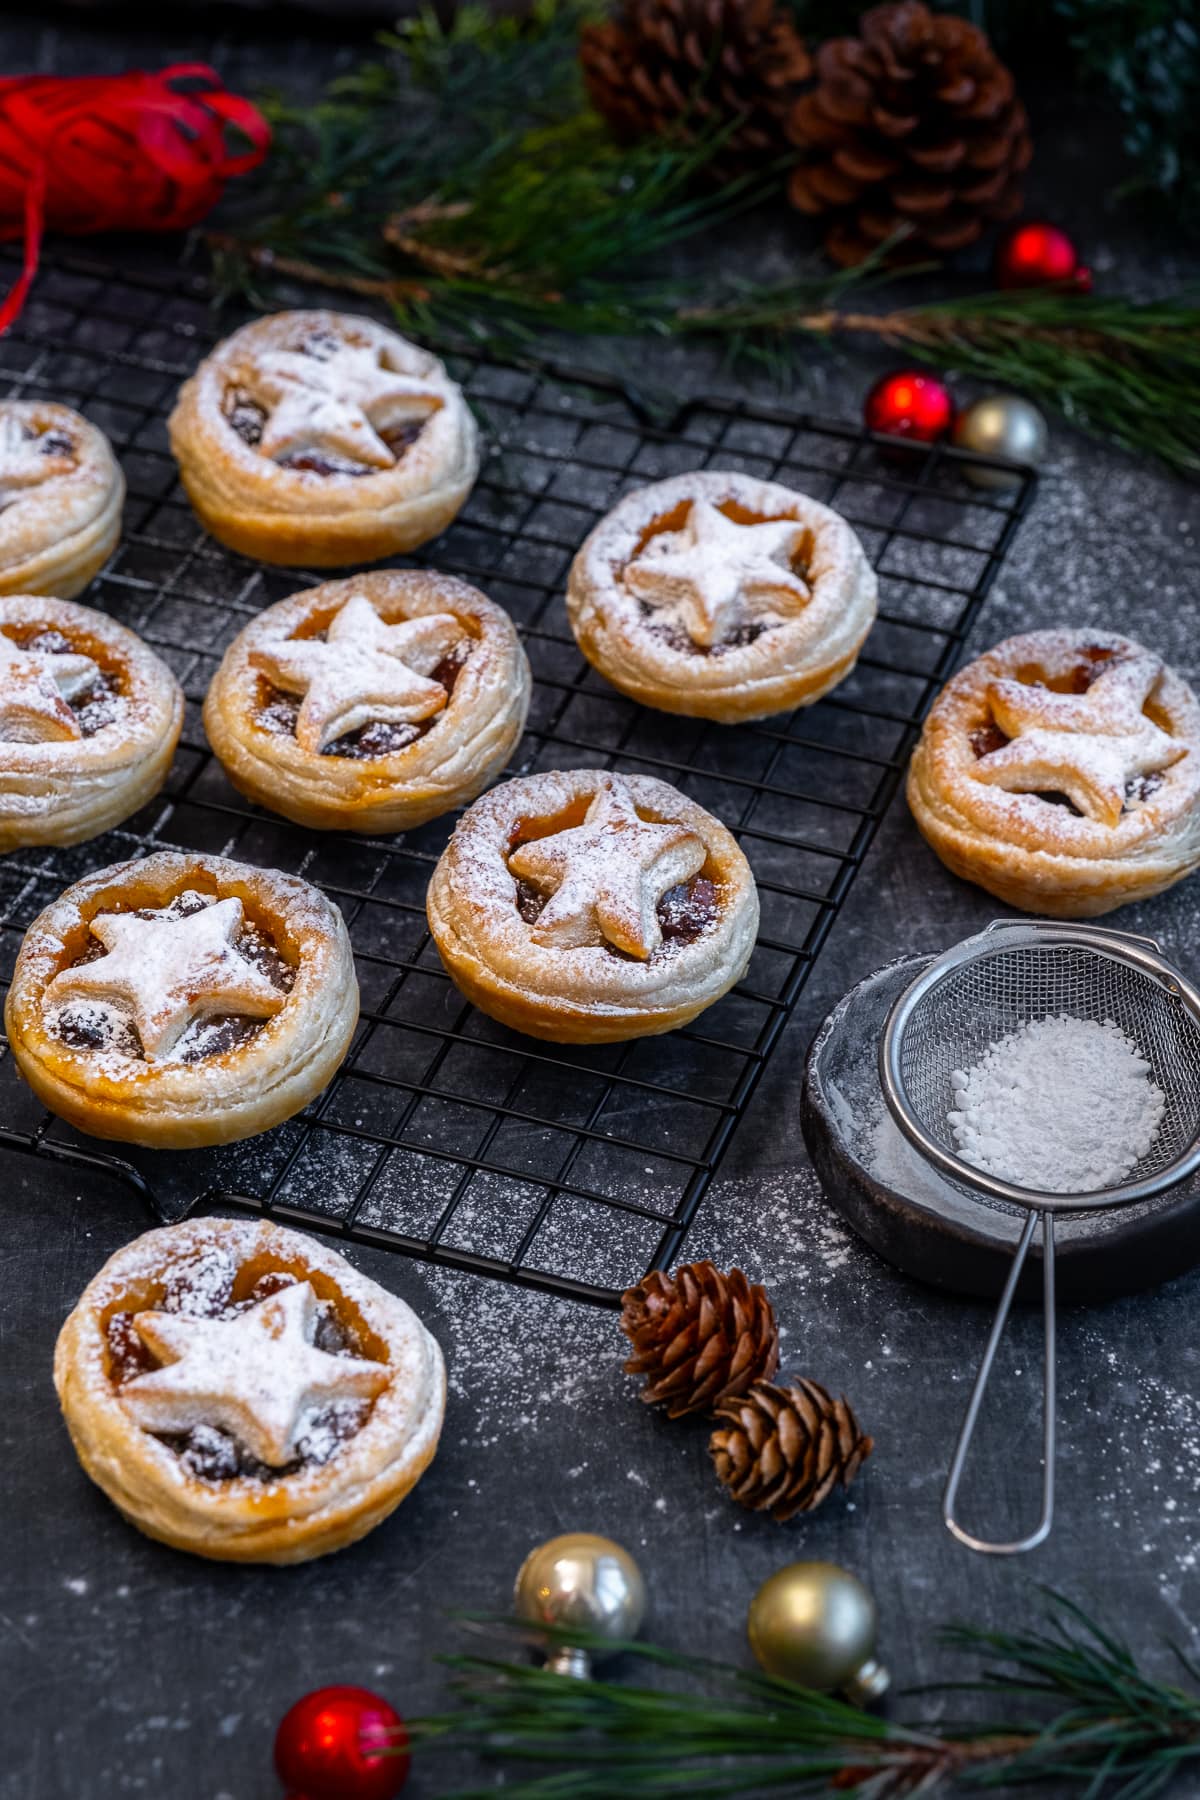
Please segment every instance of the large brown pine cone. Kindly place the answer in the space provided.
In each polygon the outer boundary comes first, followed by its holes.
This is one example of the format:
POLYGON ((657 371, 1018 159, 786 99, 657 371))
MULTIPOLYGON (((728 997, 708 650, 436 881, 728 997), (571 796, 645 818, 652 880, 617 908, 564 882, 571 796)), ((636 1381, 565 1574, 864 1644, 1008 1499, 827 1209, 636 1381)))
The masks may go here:
POLYGON ((620 139, 630 141, 658 133, 672 133, 691 142, 725 126, 733 127, 708 170, 719 181, 761 168, 790 151, 785 121, 802 84, 812 76, 812 62, 786 8, 771 0, 625 0, 612 19, 583 28, 579 54, 589 97, 620 139))
POLYGON ((723 1402, 715 1411, 720 1422, 710 1437, 710 1451, 720 1480, 738 1503, 749 1510, 768 1511, 780 1523, 820 1505, 838 1481, 847 1488, 874 1446, 871 1438, 863 1434, 846 1398, 835 1399, 818 1383, 801 1378, 782 1385, 760 1380, 743 1397, 723 1402))
POLYGON ((872 8, 860 20, 860 36, 830 40, 818 51, 816 87, 798 99, 789 116, 789 135, 809 153, 789 179, 789 196, 796 209, 826 218, 826 248, 837 263, 848 266, 862 260, 903 226, 912 228, 904 251, 947 253, 975 242, 988 222, 1007 218, 1019 211, 1022 201, 1021 176, 1032 155, 1027 118, 1010 74, 979 29, 958 16, 932 13, 920 0, 901 0, 872 8))
POLYGON ((626 1371, 647 1377, 640 1398, 649 1404, 664 1404, 672 1418, 695 1412, 711 1413, 722 1400, 744 1393, 758 1379, 768 1380, 778 1366, 778 1324, 764 1287, 751 1283, 740 1269, 721 1272, 709 1261, 680 1266, 672 1276, 657 1270, 624 1294, 620 1324, 635 1352, 625 1365, 626 1371))

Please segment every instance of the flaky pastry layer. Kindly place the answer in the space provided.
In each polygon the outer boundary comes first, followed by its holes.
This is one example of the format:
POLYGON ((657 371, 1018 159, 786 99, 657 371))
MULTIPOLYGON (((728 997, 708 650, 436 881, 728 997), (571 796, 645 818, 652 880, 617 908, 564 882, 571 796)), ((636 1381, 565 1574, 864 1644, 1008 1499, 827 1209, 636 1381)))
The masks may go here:
POLYGON ((70 887, 35 920, 21 944, 5 1009, 5 1026, 19 1069, 44 1105, 86 1134, 163 1149, 224 1143, 263 1132, 298 1112, 327 1085, 348 1049, 357 1021, 359 996, 350 943, 341 914, 316 888, 296 877, 198 853, 163 852, 96 872, 70 887), (281 1009, 248 1041, 193 1062, 140 1060, 112 1049, 72 1048, 47 1026, 45 994, 56 974, 78 961, 89 944, 89 923, 101 913, 165 907, 187 890, 242 900, 246 916, 268 934, 293 971, 293 984, 281 1009))
POLYGON ((607 773, 584 769, 535 774, 505 782, 478 800, 461 819, 433 874, 426 899, 430 931, 453 981, 481 1011, 526 1034, 559 1042, 607 1042, 663 1033, 687 1023, 729 990, 744 974, 758 933, 758 895, 748 862, 733 836, 716 818, 668 784, 647 776, 622 776, 640 815, 649 821, 681 824, 701 838, 707 855, 702 873, 714 884, 717 901, 716 922, 691 942, 663 947, 644 962, 621 956, 600 945, 563 949, 537 945, 517 906, 517 882, 507 864, 513 845, 522 837, 578 823, 607 773))
POLYGON ((105 434, 72 409, 57 403, 39 400, 0 402, 0 423, 9 418, 44 433, 60 433, 74 445, 73 467, 34 486, 14 489, 0 515, 0 594, 47 595, 69 600, 81 593, 110 557, 118 542, 126 488, 123 474, 105 434))
POLYGON ((116 1253, 91 1281, 61 1329, 54 1358, 54 1384, 83 1469, 127 1518, 146 1534, 178 1549, 220 1560, 285 1564, 309 1560, 355 1542, 388 1516, 417 1482, 435 1455, 445 1404, 445 1368, 438 1344, 410 1308, 318 1241, 264 1220, 196 1219, 145 1234, 116 1253), (388 1366, 391 1375, 361 1429, 326 1462, 266 1481, 243 1477, 211 1482, 192 1475, 175 1451, 134 1424, 123 1409, 112 1373, 105 1327, 114 1313, 160 1308, 173 1274, 183 1263, 214 1256, 231 1258, 240 1266, 234 1293, 242 1298, 262 1274, 283 1270, 311 1286, 351 1328, 365 1355, 388 1366))
POLYGON ((189 500, 206 528, 223 544, 257 560, 286 566, 337 567, 408 552, 439 534, 459 512, 475 482, 479 461, 478 431, 469 407, 438 358, 369 318, 312 310, 279 313, 247 324, 217 346, 183 385, 168 423, 171 444, 189 500), (380 347, 392 368, 444 383, 444 400, 394 466, 368 474, 325 474, 285 466, 240 439, 225 415, 228 391, 239 386, 260 351, 288 350, 310 332, 351 333, 356 342, 380 347))
POLYGON ((99 611, 62 600, 30 595, 0 596, 0 629, 20 641, 36 631, 56 630, 69 640, 72 650, 92 658, 118 684, 119 700, 114 720, 90 736, 64 740, 0 741, 0 851, 31 845, 64 845, 90 840, 129 817, 157 793, 167 778, 184 720, 184 695, 170 668, 134 633, 99 611))
POLYGON ((797 491, 736 472, 702 470, 677 476, 630 493, 593 530, 576 556, 569 577, 566 609, 582 653, 612 684, 641 703, 668 712, 729 722, 759 718, 816 702, 850 673, 877 614, 877 581, 855 532, 838 513, 797 491), (624 580, 627 566, 657 532, 679 529, 695 500, 703 500, 742 523, 795 519, 808 534, 807 579, 812 596, 795 614, 750 642, 705 651, 696 646, 681 647, 655 626, 654 610, 646 608, 624 580))
POLYGON ((1065 627, 1028 633, 1006 640, 956 673, 935 701, 910 764, 906 793, 915 821, 937 855, 955 873, 1021 910, 1066 918, 1095 916, 1162 891, 1200 866, 1200 705, 1189 686, 1165 664, 1147 701, 1147 716, 1187 752, 1163 771, 1154 789, 1123 812, 1115 824, 1100 822, 1032 793, 1007 791, 977 778, 980 760, 971 738, 991 724, 988 691, 998 681, 1040 682, 1064 690, 1092 652, 1119 659, 1146 654, 1138 644, 1114 633, 1065 627))
POLYGON ((229 647, 207 693, 203 717, 209 740, 235 787, 262 805, 310 828, 388 833, 409 829, 469 802, 500 773, 521 739, 529 704, 531 671, 509 615, 467 583, 429 570, 374 572, 325 584, 278 602, 249 623, 229 647), (308 636, 322 629, 354 595, 365 595, 385 623, 445 613, 458 620, 472 645, 445 706, 426 733, 393 754, 362 759, 309 752, 293 736, 269 729, 260 706, 262 678, 253 660, 257 651, 277 639, 308 636))

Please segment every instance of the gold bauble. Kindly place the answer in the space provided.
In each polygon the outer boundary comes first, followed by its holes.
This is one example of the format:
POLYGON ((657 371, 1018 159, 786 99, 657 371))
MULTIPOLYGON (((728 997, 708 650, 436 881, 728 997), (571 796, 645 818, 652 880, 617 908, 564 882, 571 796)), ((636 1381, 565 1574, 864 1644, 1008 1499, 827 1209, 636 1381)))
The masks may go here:
POLYGON ((771 1676, 820 1691, 839 1690, 858 1704, 878 1698, 890 1684, 887 1670, 874 1658, 878 1612, 870 1592, 858 1578, 836 1564, 819 1561, 794 1562, 777 1571, 760 1587, 751 1604, 748 1619, 749 1643, 760 1665, 771 1676))
MULTIPOLYGON (((550 1539, 530 1552, 517 1575, 514 1592, 517 1616, 533 1624, 558 1628, 580 1627, 586 1633, 623 1641, 636 1635, 645 1613, 645 1588, 638 1564, 624 1548, 608 1538, 590 1533, 570 1533, 550 1539)), ((602 1653, 559 1644, 549 1653, 547 1667, 565 1675, 588 1676, 592 1660, 602 1653)))
MULTIPOLYGON (((1036 406, 1019 396, 1010 394, 992 394, 980 398, 960 412, 954 427, 953 441, 956 446, 984 455, 1003 458, 1026 465, 1036 466, 1044 459, 1048 446, 1048 433, 1045 419, 1036 406)), ((1018 486, 1022 478, 1020 471, 985 467, 965 462, 959 466, 969 482, 981 488, 1004 489, 1018 486)))

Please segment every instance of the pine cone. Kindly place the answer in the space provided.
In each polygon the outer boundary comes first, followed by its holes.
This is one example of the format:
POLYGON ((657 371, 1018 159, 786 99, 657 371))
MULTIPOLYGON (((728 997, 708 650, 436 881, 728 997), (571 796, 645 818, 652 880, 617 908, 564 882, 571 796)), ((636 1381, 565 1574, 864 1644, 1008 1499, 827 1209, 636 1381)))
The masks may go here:
POLYGON ((798 211, 827 218, 826 249, 844 267, 862 260, 903 225, 913 228, 902 254, 953 251, 975 242, 988 222, 1012 217, 1022 205, 1021 174, 1030 161, 1031 145, 1025 109, 1015 95, 1013 79, 978 28, 958 16, 932 13, 920 0, 902 0, 870 9, 860 20, 861 36, 830 40, 817 52, 817 86, 796 101, 787 123, 791 138, 810 153, 789 179, 789 198, 798 211))
POLYGON ((737 121, 708 170, 720 182, 763 166, 790 151, 785 121, 802 84, 812 76, 812 62, 786 8, 771 0, 624 0, 620 11, 609 21, 584 27, 579 44, 585 84, 592 102, 623 142, 670 131, 688 143, 737 121))
POLYGON ((769 1511, 778 1523, 819 1507, 838 1481, 847 1488, 874 1447, 872 1438, 864 1435, 846 1399, 835 1399, 818 1383, 801 1378, 783 1385, 758 1380, 744 1397, 725 1401, 715 1411, 721 1423, 712 1433, 709 1446, 719 1478, 739 1505, 755 1511, 769 1511))
POLYGON ((778 1366, 778 1324, 764 1287, 751 1284, 739 1268, 722 1273, 709 1261, 680 1266, 672 1276, 657 1270, 624 1294, 620 1323, 635 1352, 625 1365, 626 1372, 647 1376, 640 1398, 648 1404, 665 1404, 672 1419, 692 1412, 711 1413, 720 1402, 743 1394, 756 1380, 768 1380, 778 1366))

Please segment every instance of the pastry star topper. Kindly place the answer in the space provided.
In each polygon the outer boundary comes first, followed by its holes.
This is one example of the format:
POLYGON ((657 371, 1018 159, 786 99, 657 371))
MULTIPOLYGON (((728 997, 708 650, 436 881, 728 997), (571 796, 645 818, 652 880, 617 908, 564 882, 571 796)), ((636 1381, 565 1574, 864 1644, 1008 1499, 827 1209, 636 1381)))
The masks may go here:
POLYGON ((325 639, 284 638, 251 653, 253 664, 283 691, 304 696, 294 732, 300 747, 316 755, 339 738, 365 724, 420 722, 446 706, 447 690, 427 676, 465 635, 461 624, 450 614, 423 615, 392 626, 385 623, 365 595, 352 595, 330 623, 325 639))
POLYGON ((973 773, 978 780, 1015 792, 1062 792, 1091 821, 1115 826, 1122 814, 1130 781, 1166 770, 1188 753, 1185 747, 1156 725, 1143 710, 1162 673, 1161 659, 1143 651, 1108 662, 1083 694, 1068 694, 1010 679, 997 680, 989 686, 989 703, 998 726, 1012 741, 977 761, 973 773))
POLYGON ((387 368, 380 347, 324 337, 313 340, 307 350, 266 351, 256 359, 249 386, 270 408, 257 449, 275 461, 304 450, 328 450, 368 467, 391 468, 397 457, 380 435, 381 429, 427 418, 443 404, 443 386, 438 380, 409 375, 387 368))
POLYGON ((29 428, 21 417, 12 412, 0 412, 0 507, 18 498, 22 492, 40 485, 51 477, 64 473, 73 466, 74 458, 65 451, 55 451, 52 445, 66 441, 29 428))
POLYGON ((48 984, 44 995, 48 1006, 81 999, 109 1002, 132 1018, 147 1062, 167 1061, 193 1018, 229 1015, 266 1019, 280 1010, 288 997, 235 949, 233 941, 244 923, 242 900, 232 896, 183 915, 144 918, 132 913, 100 915, 91 921, 91 931, 109 954, 63 971, 48 984))
POLYGON ((699 873, 707 856, 702 838, 681 824, 652 823, 641 819, 626 786, 617 777, 607 776, 597 790, 580 825, 520 845, 509 859, 510 872, 552 896, 529 929, 534 944, 562 949, 610 943, 632 957, 646 961, 662 943, 656 907, 664 892, 699 873))
POLYGON ((164 1433, 185 1432, 200 1424, 215 1426, 235 1436, 260 1462, 279 1468, 294 1460, 311 1415, 330 1404, 349 1399, 373 1399, 389 1381, 387 1366, 360 1358, 328 1354, 313 1344, 318 1318, 316 1296, 309 1282, 297 1282, 230 1319, 213 1319, 168 1312, 137 1313, 133 1321, 140 1338, 164 1366, 126 1382, 118 1392, 122 1407, 142 1430, 164 1433))
POLYGON ((705 499, 694 500, 685 523, 678 532, 657 532, 625 569, 625 583, 640 600, 677 621, 696 644, 711 648, 741 625, 757 620, 786 618, 796 613, 812 597, 808 584, 791 566, 804 537, 804 529, 797 520, 771 520, 757 524, 739 524, 705 499))
POLYGON ((0 631, 0 740, 29 742, 79 740, 83 734, 68 701, 87 692, 99 676, 99 667, 90 657, 72 652, 52 653, 24 649, 0 631))

